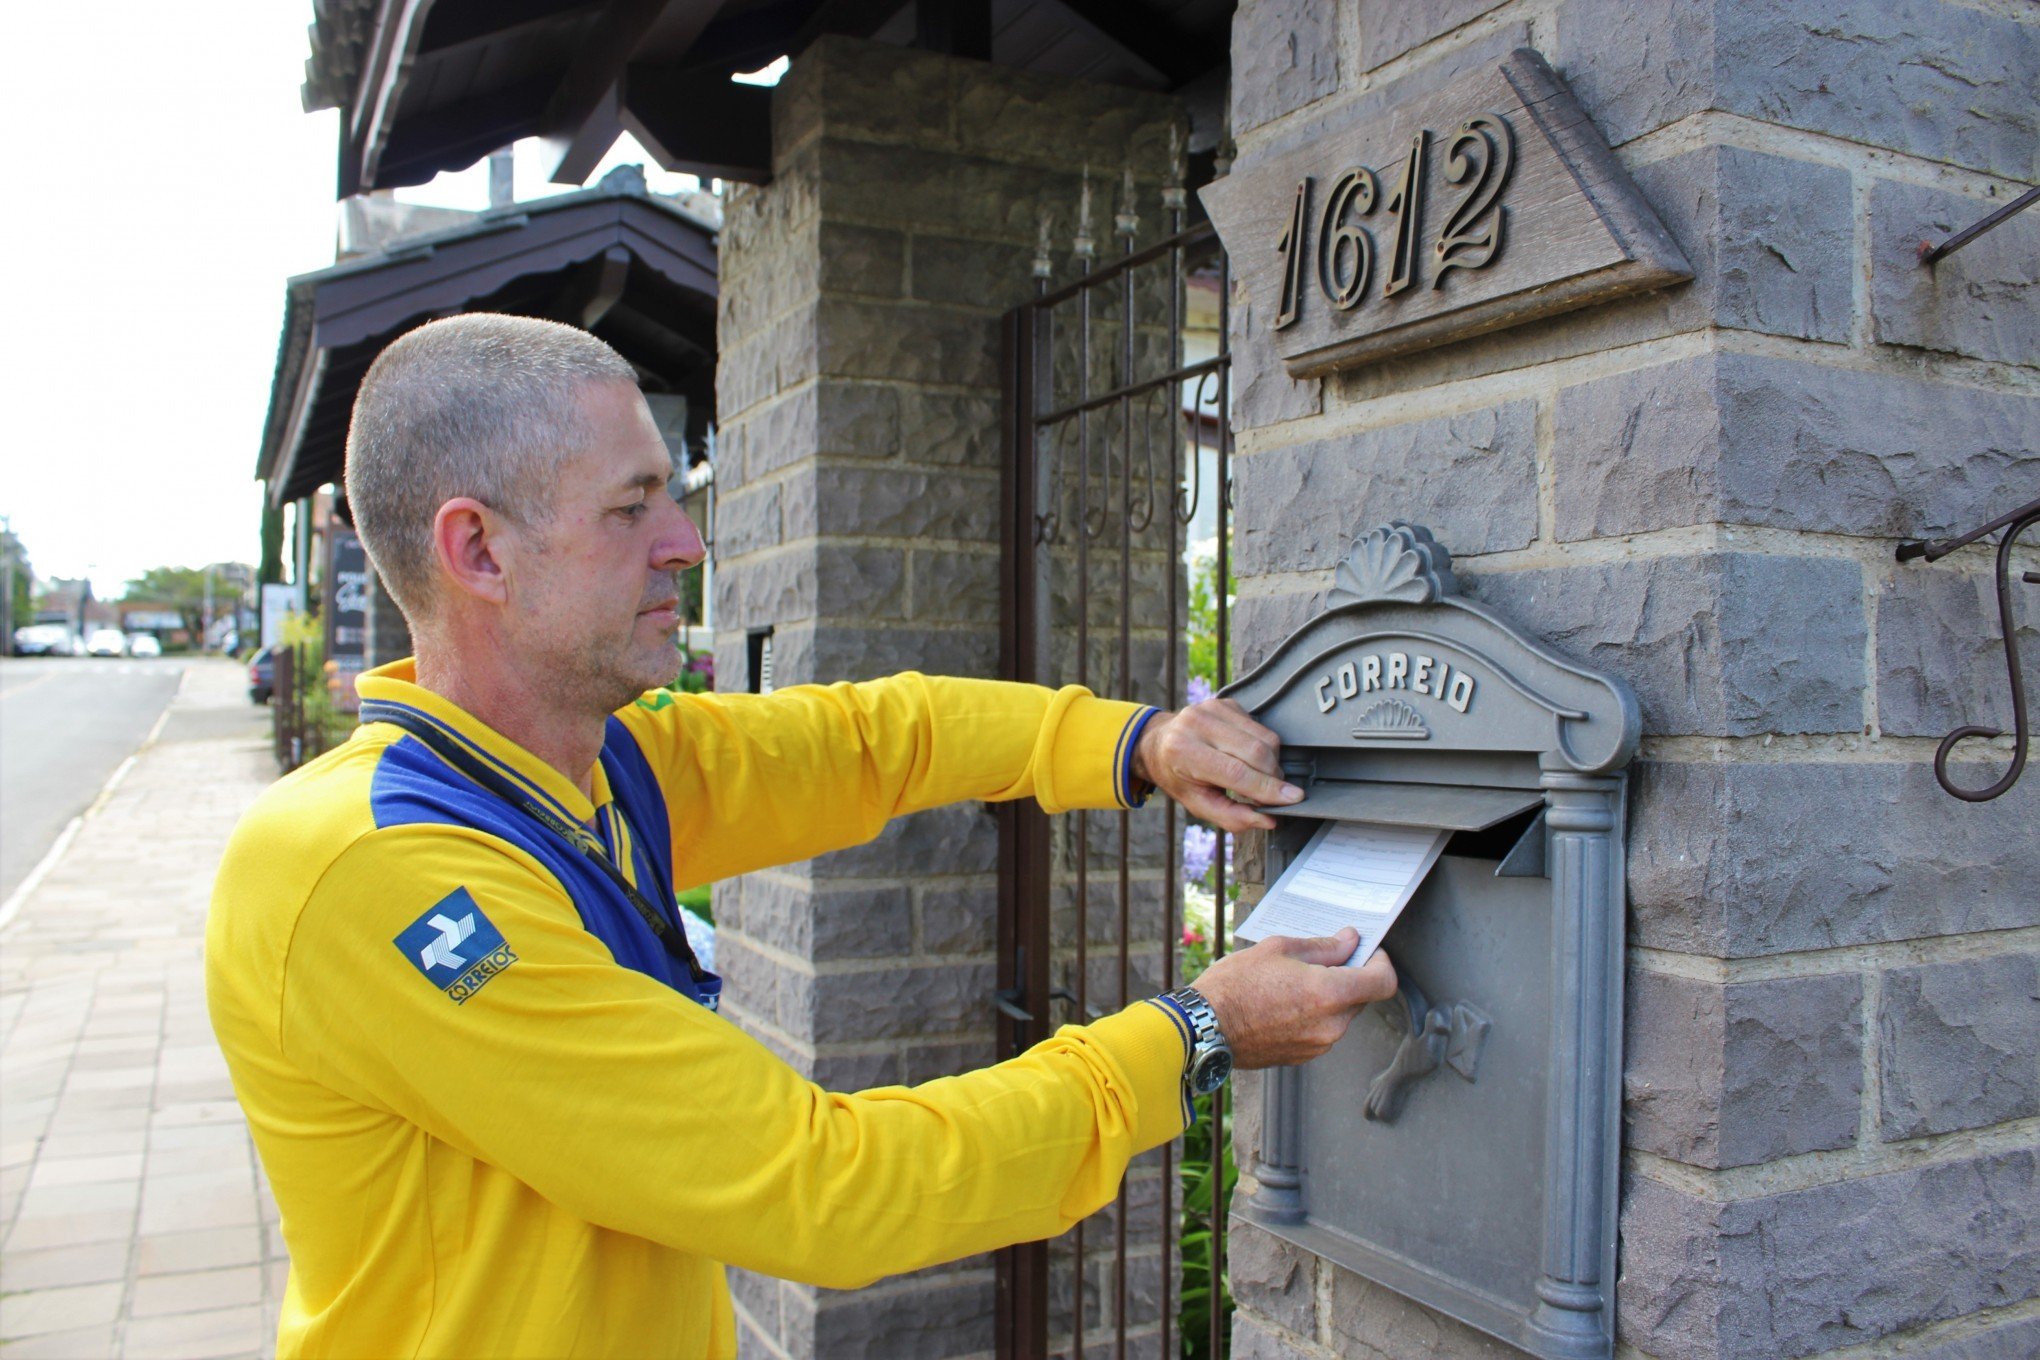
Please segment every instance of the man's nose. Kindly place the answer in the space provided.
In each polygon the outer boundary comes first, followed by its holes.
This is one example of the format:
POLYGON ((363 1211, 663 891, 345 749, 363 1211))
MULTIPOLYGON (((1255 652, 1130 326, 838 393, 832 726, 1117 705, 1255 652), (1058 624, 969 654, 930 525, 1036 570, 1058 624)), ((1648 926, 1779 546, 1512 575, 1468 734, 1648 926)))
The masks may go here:
POLYGON ((665 571, 679 571, 694 567, 705 559, 706 548, 698 529, 688 514, 676 504, 673 511, 676 523, 657 540, 654 567, 665 571))

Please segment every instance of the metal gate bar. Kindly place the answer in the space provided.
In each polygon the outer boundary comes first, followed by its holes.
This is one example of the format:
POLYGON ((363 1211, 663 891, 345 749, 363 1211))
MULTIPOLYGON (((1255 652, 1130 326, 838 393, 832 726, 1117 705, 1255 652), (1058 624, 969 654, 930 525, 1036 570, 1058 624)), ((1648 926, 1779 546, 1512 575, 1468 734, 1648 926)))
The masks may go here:
MULTIPOLYGON (((1127 201, 1114 219, 1120 257, 1098 267, 1088 224, 1080 220, 1075 245, 1081 277, 1051 292, 1046 253, 1036 259, 1037 297, 1005 317, 1005 368, 1002 674, 1041 683, 1078 682, 1115 697, 1134 698, 1134 540, 1166 516, 1166 623, 1161 681, 1170 706, 1181 703, 1185 605, 1180 586, 1184 531, 1198 513, 1206 452, 1216 457, 1214 508, 1218 526, 1217 635, 1220 668, 1227 648, 1226 521, 1229 508, 1229 356, 1225 349, 1227 271, 1209 225, 1183 230, 1185 190, 1172 185, 1162 192, 1171 235, 1141 250, 1133 248, 1139 221, 1127 201), (1092 676, 1092 540, 1109 538, 1116 516, 1118 537, 1116 645, 1097 684, 1092 676), (1219 293, 1216 355, 1184 362, 1185 290, 1192 256, 1214 261, 1219 293), (1157 374, 1140 376, 1142 267, 1167 269, 1166 342, 1157 374), (1057 674, 1054 553, 1068 529, 1075 558, 1075 653, 1069 674, 1057 674), (1109 328, 1116 301, 1117 355, 1094 351, 1101 302, 1109 328), (1074 357, 1074 396, 1058 402, 1059 360, 1074 357), (1112 376, 1093 392, 1094 360, 1107 360, 1112 376), (1188 440, 1182 434, 1184 389, 1193 383, 1188 440), (1096 441, 1097 417, 1113 415, 1119 428, 1096 441), (1207 442, 1205 411, 1212 394, 1218 418, 1207 442), (1159 461, 1152 446, 1159 429, 1169 452, 1159 461), (1156 493, 1158 473, 1166 476, 1166 510, 1156 493), (1135 425, 1144 435, 1136 473, 1135 425), (1074 316, 1058 335, 1058 310, 1074 316), (1120 483, 1113 497, 1113 444, 1120 483)), ((1003 1057, 1048 1037, 1053 1001, 1067 1002, 1080 1023, 1106 1012, 1091 1006, 1091 817, 1078 813, 1070 826, 1075 925, 1071 985, 1055 987, 1054 825, 1029 803, 1000 808, 999 1040, 1003 1057)), ((1002 1251, 998 1263, 998 1352, 1003 1360, 1043 1360, 1050 1354, 1052 1271, 1047 1242, 1002 1251)), ((1121 811, 1116 827, 1116 1007, 1133 1001, 1133 822, 1121 811)), ((1173 1146, 1161 1151, 1160 1348, 1173 1353, 1178 1222, 1173 1146)), ((1182 934, 1177 809, 1163 809, 1165 845, 1161 899, 1161 984, 1173 988, 1182 934)), ((1123 1360, 1128 1346, 1130 1200, 1122 1182, 1110 1245, 1111 1354, 1123 1360)), ((1073 1229, 1074 1263, 1068 1315, 1071 1360, 1086 1356, 1085 1268, 1092 1253, 1084 1223, 1073 1229)), ((1223 1355, 1223 1313, 1216 1294, 1223 1263, 1224 1198, 1214 1194, 1210 1225, 1214 1287, 1207 1343, 1212 1357, 1223 1355)), ((1223 1106, 1214 1105, 1214 1177, 1222 1175, 1223 1106)), ((1225 925, 1222 852, 1214 929, 1222 953, 1225 925)))

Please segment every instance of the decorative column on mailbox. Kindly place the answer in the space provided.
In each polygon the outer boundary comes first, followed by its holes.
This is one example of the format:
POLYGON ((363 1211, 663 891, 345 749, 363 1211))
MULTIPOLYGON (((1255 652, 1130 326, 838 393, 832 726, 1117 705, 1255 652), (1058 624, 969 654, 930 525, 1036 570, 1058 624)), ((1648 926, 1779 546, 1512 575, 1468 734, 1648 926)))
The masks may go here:
POLYGON ((1285 771, 1307 791, 1268 840, 1270 883, 1326 819, 1427 827, 1452 833, 1444 852, 1385 943, 1403 981, 1400 997, 1369 1009, 1334 1050, 1308 1066, 1269 1074, 1259 1191, 1243 1212, 1273 1233, 1541 1357, 1607 1357, 1612 1353, 1620 1100, 1626 766, 1639 740, 1638 706, 1625 684, 1566 661, 1459 594, 1447 551, 1423 528, 1397 522, 1365 533, 1339 568, 1327 607, 1226 692, 1283 738, 1285 771))

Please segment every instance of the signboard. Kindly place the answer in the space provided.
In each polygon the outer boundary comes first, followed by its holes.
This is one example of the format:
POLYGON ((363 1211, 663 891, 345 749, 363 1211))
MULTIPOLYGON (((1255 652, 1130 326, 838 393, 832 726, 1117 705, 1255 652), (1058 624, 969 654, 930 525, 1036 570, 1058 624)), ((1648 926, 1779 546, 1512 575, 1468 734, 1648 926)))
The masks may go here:
POLYGON ((302 586, 288 584, 263 584, 261 591, 260 645, 266 647, 281 644, 284 618, 290 613, 302 613, 304 608, 302 586))
POLYGON ((326 657, 329 668, 329 682, 336 707, 352 713, 358 709, 359 700, 354 687, 354 678, 367 668, 369 580, 369 563, 359 538, 352 530, 336 525, 330 531, 329 569, 325 580, 326 657))
POLYGON ((1538 53, 1525 47, 1501 62, 1406 103, 1329 115, 1329 126, 1307 141, 1239 169, 1199 191, 1251 301, 1251 325, 1265 329, 1292 376, 1309 376, 1421 349, 1692 277, 1684 256, 1561 80, 1538 53))
POLYGON ((180 612, 173 610, 130 610, 122 613, 122 627, 129 632, 172 632, 186 627, 184 616, 180 612))

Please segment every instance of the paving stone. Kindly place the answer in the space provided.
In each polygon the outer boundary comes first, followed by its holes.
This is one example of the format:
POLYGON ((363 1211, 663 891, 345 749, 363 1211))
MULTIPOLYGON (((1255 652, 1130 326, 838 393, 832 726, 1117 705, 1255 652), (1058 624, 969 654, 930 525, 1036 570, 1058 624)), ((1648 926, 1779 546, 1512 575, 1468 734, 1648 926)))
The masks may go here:
POLYGON ((1506 572, 1458 572, 1464 592, 1584 664, 1620 675, 1636 690, 1646 733, 1657 734, 1741 735, 1862 731, 1866 644, 1860 567, 1847 560, 1748 553, 1713 553, 1506 572))
POLYGON ((2040 1114, 2040 1005, 2040 955, 2027 953, 1884 970, 1878 1018, 1882 1094, 1880 1132, 1888 1140, 1952 1132, 2040 1114))
POLYGON ((1638 970, 1631 973, 1626 998, 1625 1097, 1626 1143, 1696 1167, 1717 1168, 1757 1164, 1792 1155, 1851 1146, 1856 1143, 1862 1074, 1861 979, 1850 973, 1725 985, 1638 970))
POLYGON ((1233 470, 1240 502, 1284 507, 1280 516, 1246 516, 1235 530, 1234 561, 1240 574, 1328 569, 1344 558, 1358 534, 1392 517, 1424 524, 1456 554, 1470 555, 1525 547, 1536 537, 1535 407, 1519 400, 1497 407, 1262 451, 1236 459, 1233 470))
POLYGON ((2035 1185, 2035 1151, 2024 1149, 1728 1202, 1698 1200, 1648 1178, 1629 1176, 1622 1209, 1623 1268, 1618 1322, 1621 1341, 1661 1360, 1769 1360, 1864 1344, 1919 1326, 2030 1298, 2040 1289, 2040 1193, 2035 1185))
POLYGON ((1870 374, 1756 355, 1712 354, 1582 383, 1562 391, 1554 409, 1554 462, 1560 538, 1584 539, 1701 523, 1749 524, 1803 531, 1914 538, 1964 531, 1996 514, 2040 473, 2040 455, 2026 435, 2040 418, 2040 399, 1885 374, 1870 374))
POLYGON ((0 1262, 0 1293, 8 1295, 56 1287, 123 1281, 126 1276, 130 1247, 125 1239, 99 1243, 21 1252, 10 1251, 0 1262))
POLYGON ((221 1269, 144 1277, 137 1282, 127 1308, 130 1318, 160 1317, 259 1304, 262 1298, 261 1269, 252 1265, 221 1269))
POLYGON ((1231 127, 1236 136, 1338 91, 1338 8, 1303 0, 1243 0, 1234 16, 1230 88, 1232 96, 1231 127))
POLYGON ((116 1352, 116 1329, 111 1326, 98 1326, 48 1333, 34 1337, 5 1343, 0 1353, 12 1360, 103 1360, 116 1352))
POLYGON ((1633 767, 1628 870, 1633 944, 1728 958, 2040 925, 2040 898, 2029 887, 2040 880, 2040 840, 2027 833, 2040 813, 2040 790, 2027 781, 1991 804, 1963 804, 1941 792, 1927 764, 1893 762, 1686 764, 1644 761, 1633 767))
MULTIPOLYGON (((1974 724, 2011 732, 2010 697, 1994 579, 1990 571, 1995 549, 1985 544, 1939 564, 1893 564, 1878 586, 1876 649, 1878 726, 1885 736, 1941 736, 1958 726, 1974 724)), ((2019 649, 2024 657, 2040 658, 2040 615, 2028 610, 2014 615, 2019 649)), ((1985 776, 1971 776, 1971 785, 1990 782, 1985 776)))
POLYGON ((140 1277, 254 1264, 263 1259, 262 1234, 253 1224, 236 1227, 174 1231, 139 1238, 137 1246, 137 1271, 140 1277))
POLYGON ((1989 199, 1881 180, 1872 187, 1870 203, 1872 254, 1871 315, 1877 342, 2040 367, 2040 320, 2031 301, 2040 282, 2040 224, 2029 212, 2016 215, 1928 268, 1921 265, 1918 252, 1921 243, 1937 244, 1986 217, 2017 191, 2008 189, 1989 199))
POLYGON ((118 1316, 125 1285, 115 1282, 31 1290, 7 1295, 0 1303, 0 1339, 9 1340, 110 1323, 118 1316))
POLYGON ((194 1360, 206 1357, 233 1357, 258 1352, 271 1341, 262 1307, 255 1306, 220 1309, 130 1322, 125 1330, 125 1351, 132 1355, 174 1354, 194 1360))

